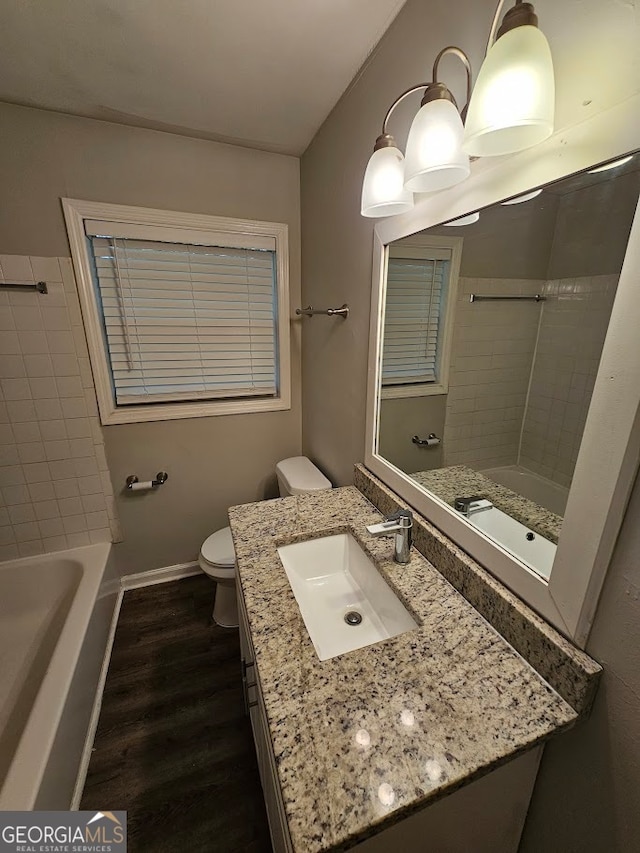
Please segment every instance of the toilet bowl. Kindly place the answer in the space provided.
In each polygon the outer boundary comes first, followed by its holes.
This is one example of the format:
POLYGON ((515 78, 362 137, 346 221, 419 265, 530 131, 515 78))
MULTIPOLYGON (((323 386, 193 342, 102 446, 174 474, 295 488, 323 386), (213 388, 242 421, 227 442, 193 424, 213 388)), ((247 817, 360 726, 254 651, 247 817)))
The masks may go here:
POLYGON ((203 571, 216 582, 216 588, 213 612, 213 619, 219 626, 232 628, 238 626, 238 618, 235 582, 235 555, 230 528, 226 527, 217 531, 207 538, 201 547, 198 562, 203 571))
MULTIPOLYGON (((213 619, 220 627, 238 628, 238 617, 235 578, 235 553, 230 528, 226 527, 215 532, 205 540, 201 547, 198 562, 203 571, 216 582, 216 589, 213 613, 213 619)), ((280 496, 284 497, 303 494, 332 488, 332 484, 307 457, 299 456, 280 461, 276 466, 276 471, 280 496)))

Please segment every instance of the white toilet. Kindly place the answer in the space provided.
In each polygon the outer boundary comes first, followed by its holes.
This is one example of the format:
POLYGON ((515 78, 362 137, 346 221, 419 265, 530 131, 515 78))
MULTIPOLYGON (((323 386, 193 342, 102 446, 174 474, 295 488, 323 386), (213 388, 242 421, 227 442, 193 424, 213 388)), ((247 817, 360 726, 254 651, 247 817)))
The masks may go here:
MULTIPOLYGON (((202 545, 199 556, 199 564, 203 571, 216 582, 215 602, 213 612, 213 619, 220 627, 238 627, 238 619, 235 580, 235 555, 230 528, 226 527, 210 535, 202 545)), ((284 497, 333 488, 331 483, 313 463, 305 456, 287 458, 276 464, 276 471, 280 496, 284 497)))

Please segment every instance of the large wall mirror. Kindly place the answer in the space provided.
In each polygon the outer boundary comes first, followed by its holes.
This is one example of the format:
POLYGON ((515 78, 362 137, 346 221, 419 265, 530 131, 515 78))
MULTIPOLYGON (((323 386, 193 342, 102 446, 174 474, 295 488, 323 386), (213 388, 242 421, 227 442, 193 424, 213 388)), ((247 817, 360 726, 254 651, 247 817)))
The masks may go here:
POLYGON ((634 225, 640 192, 640 154, 604 168, 588 169, 451 220, 378 244, 374 264, 379 276, 377 323, 372 323, 372 445, 366 464, 562 631, 579 642, 585 641, 599 587, 589 575, 614 539, 635 469, 635 438, 625 416, 625 430, 615 428, 616 401, 622 394, 625 406, 637 409, 640 345, 631 328, 640 306, 639 221, 634 225), (600 473, 608 465, 608 483, 600 473), (595 496, 600 481, 605 494, 595 496), (577 583, 578 602, 570 590, 577 583))

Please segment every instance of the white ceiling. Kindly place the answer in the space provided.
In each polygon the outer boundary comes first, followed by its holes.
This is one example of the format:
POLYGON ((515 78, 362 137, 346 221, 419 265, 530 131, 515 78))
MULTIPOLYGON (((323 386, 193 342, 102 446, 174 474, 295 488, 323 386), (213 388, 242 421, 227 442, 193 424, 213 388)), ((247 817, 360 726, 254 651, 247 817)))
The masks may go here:
POLYGON ((406 0, 45 0, 15 0, 0 4, 0 100, 129 124, 165 130, 300 155, 406 0))

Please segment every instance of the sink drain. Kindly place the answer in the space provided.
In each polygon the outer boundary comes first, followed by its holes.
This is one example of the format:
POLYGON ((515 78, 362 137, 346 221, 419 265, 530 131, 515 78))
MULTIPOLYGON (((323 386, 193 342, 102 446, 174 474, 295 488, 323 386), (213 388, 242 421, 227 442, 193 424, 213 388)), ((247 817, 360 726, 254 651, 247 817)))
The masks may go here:
POLYGON ((344 615, 344 620, 348 625, 355 626, 359 625, 363 619, 362 615, 356 611, 349 611, 344 615))

